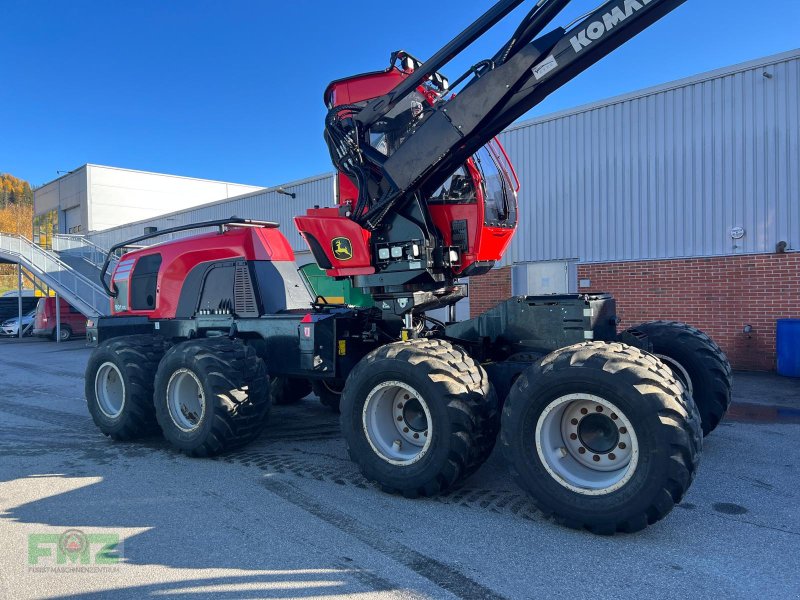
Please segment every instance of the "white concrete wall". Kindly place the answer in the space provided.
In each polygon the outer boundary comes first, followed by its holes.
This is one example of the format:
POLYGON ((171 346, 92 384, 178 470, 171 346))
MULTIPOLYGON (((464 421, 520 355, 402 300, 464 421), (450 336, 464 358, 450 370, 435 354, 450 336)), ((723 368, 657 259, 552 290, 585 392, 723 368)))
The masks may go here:
MULTIPOLYGON (((262 187, 198 179, 94 165, 88 165, 89 197, 88 231, 98 231, 215 201, 235 197, 262 189, 262 187)), ((62 210, 67 208, 62 202, 62 210)))
POLYGON ((41 215, 53 209, 59 209, 59 227, 61 233, 67 233, 64 229, 64 211, 76 207, 81 207, 81 215, 80 224, 84 233, 88 225, 86 205, 86 200, 88 195, 87 180, 87 167, 82 167, 57 179, 34 191, 34 215, 41 215))

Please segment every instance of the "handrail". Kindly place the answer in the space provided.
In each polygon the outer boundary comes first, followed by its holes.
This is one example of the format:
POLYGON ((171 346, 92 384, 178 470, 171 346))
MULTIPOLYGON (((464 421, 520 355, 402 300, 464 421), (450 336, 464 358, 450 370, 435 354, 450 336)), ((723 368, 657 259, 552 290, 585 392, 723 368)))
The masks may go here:
POLYGON ((130 246, 139 242, 174 233, 210 227, 218 227, 221 234, 227 227, 257 227, 275 229, 280 226, 277 222, 238 218, 234 216, 229 218, 195 223, 178 226, 142 235, 114 245, 108 251, 100 273, 100 282, 108 295, 112 298, 116 298, 118 293, 117 287, 111 279, 110 284, 106 282, 106 277, 113 253, 122 248, 130 246))
POLYGON ((82 234, 53 234, 53 240, 74 241, 78 242, 82 245, 91 247, 104 254, 108 251, 106 249, 101 247, 82 234))
POLYGON ((101 247, 84 236, 79 234, 57 234, 52 237, 53 246, 53 250, 59 252, 68 252, 74 250, 78 250, 77 254, 100 270, 107 253, 106 249, 101 247))
POLYGON ((109 313, 110 300, 101 287, 73 269, 49 252, 44 250, 21 235, 0 233, 0 253, 4 252, 42 280, 87 316, 96 316, 109 313))

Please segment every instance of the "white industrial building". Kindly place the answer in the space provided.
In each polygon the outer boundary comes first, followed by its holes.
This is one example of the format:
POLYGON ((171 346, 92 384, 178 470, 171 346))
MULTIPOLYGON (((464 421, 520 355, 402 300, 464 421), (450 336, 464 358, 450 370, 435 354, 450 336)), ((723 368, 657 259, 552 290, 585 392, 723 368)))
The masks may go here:
POLYGON ((90 164, 85 164, 34 191, 34 241, 47 248, 53 234, 81 234, 109 229, 123 224, 218 200, 223 200, 262 189, 254 186, 90 164))

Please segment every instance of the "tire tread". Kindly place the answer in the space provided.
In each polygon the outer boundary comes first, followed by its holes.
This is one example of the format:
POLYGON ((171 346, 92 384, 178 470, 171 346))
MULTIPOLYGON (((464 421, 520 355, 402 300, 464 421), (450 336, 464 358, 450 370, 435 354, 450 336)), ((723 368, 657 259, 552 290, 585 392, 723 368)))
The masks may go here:
POLYGON ((520 487, 528 492, 532 501, 543 514, 570 528, 588 530, 598 534, 608 535, 617 532, 635 532, 664 518, 683 497, 696 474, 702 443, 700 420, 695 404, 665 365, 639 349, 619 343, 586 342, 558 350, 548 355, 520 376, 504 406, 501 444, 512 475, 520 487), (550 372, 574 368, 578 366, 613 372, 623 385, 638 386, 642 381, 646 382, 645 389, 640 390, 642 399, 650 405, 660 407, 658 411, 662 430, 670 444, 670 472, 666 474, 660 490, 643 512, 626 516, 613 523, 606 518, 594 522, 590 515, 581 519, 559 513, 547 501, 538 496, 536 486, 525 478, 514 464, 517 458, 514 451, 515 440, 511 439, 506 425, 520 418, 519 406, 531 380, 550 372))

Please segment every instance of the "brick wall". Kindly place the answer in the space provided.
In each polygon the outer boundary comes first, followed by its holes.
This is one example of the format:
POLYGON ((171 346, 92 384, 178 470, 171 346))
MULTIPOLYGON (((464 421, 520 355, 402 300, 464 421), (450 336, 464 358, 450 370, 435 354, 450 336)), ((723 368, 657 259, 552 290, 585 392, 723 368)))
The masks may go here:
POLYGON ((469 298, 470 304, 470 317, 474 317, 489 309, 511 296, 511 266, 498 269, 494 269, 483 275, 470 278, 469 298))
POLYGON ((774 370, 776 361, 775 348, 776 320, 783 318, 800 318, 800 253, 789 253, 707 258, 615 263, 580 264, 578 268, 579 279, 590 279, 591 286, 580 291, 607 291, 615 296, 622 327, 630 327, 644 321, 666 319, 684 321, 706 331, 727 354, 734 368, 745 370, 774 370), (750 336, 741 332, 747 323, 754 328, 750 336))
MULTIPOLYGON (((664 319, 684 321, 705 331, 724 349, 736 370, 775 370, 775 337, 776 319, 800 317, 800 253, 787 253, 705 258, 613 263, 580 264, 578 268, 579 279, 590 279, 591 285, 587 288, 581 288, 581 292, 608 292, 615 295, 622 328, 627 328, 645 321, 664 319), (741 332, 747 323, 754 328, 749 336, 741 332)), ((507 267, 470 280, 470 313, 475 316, 511 295, 511 269, 507 267)))

